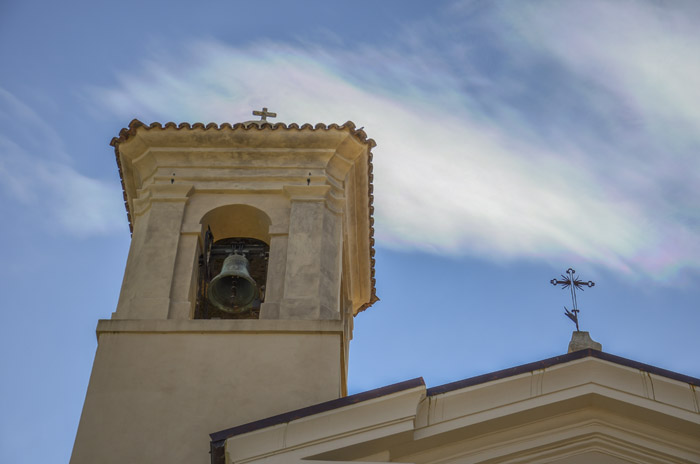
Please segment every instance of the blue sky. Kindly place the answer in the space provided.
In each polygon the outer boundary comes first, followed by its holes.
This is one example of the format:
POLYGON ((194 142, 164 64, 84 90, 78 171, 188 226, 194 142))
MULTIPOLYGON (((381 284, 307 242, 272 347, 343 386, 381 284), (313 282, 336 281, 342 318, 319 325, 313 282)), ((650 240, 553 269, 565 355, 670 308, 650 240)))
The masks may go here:
POLYGON ((280 2, 60 2, 7 0, 0 3, 0 201, 2 252, 0 287, 4 322, 0 326, 0 462, 68 461, 96 347, 94 325, 115 309, 130 238, 110 139, 134 117, 143 121, 236 122, 251 119, 250 111, 267 105, 284 123, 356 122, 374 139, 378 303, 357 317, 351 350, 349 390, 353 393, 422 375, 431 386, 565 353, 574 325, 562 315, 569 296, 548 283, 571 266, 597 285, 580 296, 581 324, 608 352, 700 378, 700 155, 700 5, 695 2, 608 1, 280 2))

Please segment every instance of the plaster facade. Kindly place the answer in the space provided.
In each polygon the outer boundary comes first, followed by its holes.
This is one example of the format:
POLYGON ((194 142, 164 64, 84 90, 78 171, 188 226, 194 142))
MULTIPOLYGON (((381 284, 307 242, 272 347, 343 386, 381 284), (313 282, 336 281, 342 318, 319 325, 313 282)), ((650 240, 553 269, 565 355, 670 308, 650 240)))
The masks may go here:
POLYGON ((100 320, 97 327, 98 347, 71 460, 75 463, 207 463, 208 433, 218 428, 245 422, 346 395, 347 356, 354 315, 374 302, 371 202, 371 141, 351 124, 313 127, 277 124, 146 126, 135 120, 114 142, 133 234, 118 305, 110 320, 100 320), (200 258, 207 229, 218 239, 234 237, 254 238, 270 245, 267 278, 259 319, 194 319, 200 258))

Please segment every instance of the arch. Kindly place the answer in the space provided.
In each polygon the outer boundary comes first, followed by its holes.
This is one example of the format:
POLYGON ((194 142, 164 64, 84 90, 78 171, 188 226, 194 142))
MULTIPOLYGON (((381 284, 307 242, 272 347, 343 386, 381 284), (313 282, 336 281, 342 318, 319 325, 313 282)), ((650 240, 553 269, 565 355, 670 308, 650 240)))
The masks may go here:
POLYGON ((222 239, 236 237, 244 237, 258 239, 270 245, 270 236, 269 232, 271 221, 268 215, 260 209, 244 204, 232 204, 218 207, 207 212, 202 218, 200 222, 203 232, 210 228, 214 237, 217 241, 222 239))
POLYGON ((269 254, 271 220, 264 211, 246 204, 229 204, 214 208, 205 213, 200 221, 201 227, 201 242, 196 301, 192 318, 199 319, 217 318, 221 319, 258 318, 261 304, 264 300, 269 254), (242 253, 246 258, 246 272, 255 283, 257 290, 257 295, 253 304, 245 307, 240 312, 232 311, 228 312, 209 300, 208 289, 213 278, 220 273, 225 259, 233 253, 242 253))

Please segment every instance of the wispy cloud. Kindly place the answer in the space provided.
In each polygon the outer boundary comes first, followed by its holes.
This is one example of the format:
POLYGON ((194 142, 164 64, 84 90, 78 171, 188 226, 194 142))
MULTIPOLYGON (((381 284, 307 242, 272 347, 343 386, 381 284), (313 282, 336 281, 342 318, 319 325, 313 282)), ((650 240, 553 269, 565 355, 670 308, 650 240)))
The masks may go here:
POLYGON ((125 219, 118 186, 98 179, 91 178, 77 171, 71 164, 72 157, 64 149, 64 143, 60 135, 29 106, 4 89, 0 88, 0 156, 0 189, 2 193, 5 212, 18 215, 21 210, 25 218, 29 217, 35 227, 77 236, 86 236, 111 233, 123 230, 125 219))
POLYGON ((115 88, 94 89, 93 97, 126 121, 134 116, 145 120, 236 121, 248 119, 250 110, 264 105, 276 110, 284 122, 342 122, 351 118, 380 143, 375 150, 375 184, 378 245, 448 254, 472 254, 494 259, 584 260, 638 277, 665 278, 680 269, 700 267, 700 189, 699 133, 698 88, 700 65, 694 51, 700 47, 700 33, 691 27, 686 12, 668 13, 642 2, 509 3, 508 9, 467 3, 453 3, 447 11, 395 32, 396 40, 379 47, 267 43, 237 47, 211 40, 199 41, 179 55, 156 55, 121 76, 115 88))

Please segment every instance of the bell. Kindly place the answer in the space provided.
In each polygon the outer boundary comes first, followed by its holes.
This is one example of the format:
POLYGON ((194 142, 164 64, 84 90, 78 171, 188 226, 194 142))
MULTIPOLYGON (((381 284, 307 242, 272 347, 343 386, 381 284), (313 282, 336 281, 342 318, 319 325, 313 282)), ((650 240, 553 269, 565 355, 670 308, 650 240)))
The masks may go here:
POLYGON ((258 291, 256 283, 249 274, 249 265, 248 261, 244 256, 237 254, 230 254, 224 261, 221 272, 215 277, 211 281, 209 285, 207 295, 210 302, 219 309, 227 312, 234 313, 244 312, 255 299, 258 295, 258 291))

